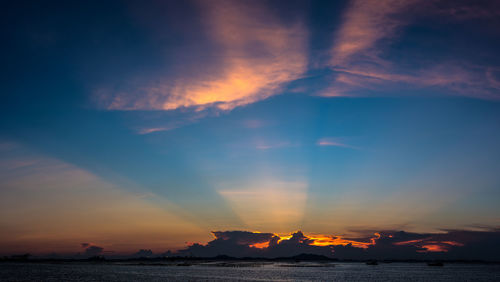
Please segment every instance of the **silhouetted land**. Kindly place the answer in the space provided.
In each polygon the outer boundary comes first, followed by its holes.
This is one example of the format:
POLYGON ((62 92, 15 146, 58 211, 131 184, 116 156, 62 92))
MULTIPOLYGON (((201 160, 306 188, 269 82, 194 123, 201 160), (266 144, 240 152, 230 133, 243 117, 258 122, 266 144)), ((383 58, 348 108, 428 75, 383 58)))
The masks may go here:
POLYGON ((231 266, 235 267, 248 266, 259 266, 266 263, 271 263, 280 262, 289 264, 284 266, 290 266, 289 263, 298 263, 305 262, 331 265, 335 262, 354 262, 376 265, 372 262, 383 263, 403 262, 406 263, 426 263, 429 265, 455 263, 480 264, 500 264, 500 261, 466 260, 442 260, 436 261, 411 259, 409 260, 400 260, 396 259, 392 260, 372 260, 374 259, 358 260, 330 258, 325 256, 312 254, 304 254, 288 257, 269 258, 249 257, 244 257, 240 258, 221 255, 214 257, 185 257, 181 256, 161 257, 154 257, 148 258, 144 257, 130 258, 106 258, 102 256, 96 256, 83 259, 59 258, 33 258, 28 254, 0 258, 0 263, 10 263, 14 262, 31 263, 69 264, 74 263, 103 264, 149 265, 178 266, 188 266, 201 264, 215 266, 231 266))

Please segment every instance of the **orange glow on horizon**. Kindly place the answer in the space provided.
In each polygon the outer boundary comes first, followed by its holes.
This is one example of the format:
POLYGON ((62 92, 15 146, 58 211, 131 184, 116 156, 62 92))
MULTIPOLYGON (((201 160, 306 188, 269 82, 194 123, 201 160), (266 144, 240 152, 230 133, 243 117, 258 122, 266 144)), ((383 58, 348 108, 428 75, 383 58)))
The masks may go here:
MULTIPOLYGON (((339 236, 316 234, 303 234, 299 241, 300 243, 304 243, 313 246, 319 246, 323 247, 328 246, 345 246, 350 245, 353 247, 365 249, 375 245, 382 236, 381 234, 376 232, 373 237, 366 240, 345 239, 339 236)), ((397 246, 412 245, 423 249, 416 251, 422 253, 429 252, 447 252, 451 246, 462 246, 465 244, 453 241, 430 241, 429 238, 424 238, 418 239, 396 242, 392 244, 397 246)), ((272 233, 272 238, 278 237, 277 243, 279 244, 286 240, 290 240, 296 233, 302 231, 297 231, 287 234, 283 234, 283 235, 272 233)), ((269 241, 261 242, 248 245, 249 247, 261 249, 265 249, 270 247, 270 244, 273 239, 269 239, 269 241)), ((394 238, 394 235, 386 235, 390 238, 394 238)), ((262 233, 258 231, 250 231, 253 233, 262 233)), ((216 239, 220 239, 213 233, 212 233, 216 239)))
POLYGON ((438 245, 431 244, 427 245, 424 245, 421 247, 427 249, 424 251, 418 251, 421 252, 446 252, 448 251, 447 248, 441 245, 438 245))
MULTIPOLYGON (((301 232, 300 230, 296 230, 298 231, 294 231, 288 234, 283 235, 277 234, 273 234, 278 237, 279 237, 278 241, 277 242, 278 244, 282 242, 284 240, 288 240, 292 238, 294 233, 301 232)), ((307 236, 306 234, 305 236, 307 236)))
POLYGON ((255 248, 262 249, 268 248, 269 246, 270 241, 266 241, 268 242, 258 243, 256 243, 248 246, 255 248))
MULTIPOLYGON (((375 245, 377 239, 379 239, 381 235, 378 233, 374 233, 375 237, 370 239, 370 242, 363 242, 352 240, 344 239, 340 236, 333 236, 317 234, 303 234, 307 239, 312 241, 309 245, 318 246, 335 246, 340 245, 345 246, 350 244, 355 247, 362 248, 367 248, 372 245, 375 245)), ((280 243, 284 240, 289 240, 293 235, 294 232, 288 235, 275 235, 279 237, 278 243, 280 243)))
POLYGON ((330 236, 314 236, 309 238, 315 241, 310 245, 319 246, 333 246, 340 245, 345 246, 350 244, 355 247, 363 248, 367 248, 371 245, 373 245, 373 243, 354 241, 355 240, 350 240, 344 239, 340 237, 330 236))

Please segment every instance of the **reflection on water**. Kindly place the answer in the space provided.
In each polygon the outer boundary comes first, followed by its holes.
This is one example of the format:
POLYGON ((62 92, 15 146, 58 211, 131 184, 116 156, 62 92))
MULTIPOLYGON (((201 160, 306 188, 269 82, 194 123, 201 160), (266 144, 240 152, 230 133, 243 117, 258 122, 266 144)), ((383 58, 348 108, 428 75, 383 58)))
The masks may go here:
POLYGON ((265 263, 233 266, 223 265, 194 265, 190 266, 142 265, 96 264, 52 264, 30 263, 0 263, 0 281, 158 281, 162 280, 175 281, 226 281, 230 280, 239 281, 343 281, 500 281, 500 265, 472 264, 447 264, 443 267, 430 267, 423 263, 400 263, 380 264, 376 266, 359 263, 335 263, 335 265, 296 265, 306 267, 291 267, 289 263, 286 268, 282 263, 265 263))

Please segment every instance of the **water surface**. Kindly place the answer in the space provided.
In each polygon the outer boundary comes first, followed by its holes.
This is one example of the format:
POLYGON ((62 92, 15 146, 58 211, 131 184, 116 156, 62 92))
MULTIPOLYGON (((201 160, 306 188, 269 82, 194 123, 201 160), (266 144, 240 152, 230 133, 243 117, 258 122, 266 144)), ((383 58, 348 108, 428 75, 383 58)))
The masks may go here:
POLYGON ((188 266, 160 265, 89 264, 82 263, 66 264, 22 263, 0 263, 0 281, 168 281, 299 281, 438 281, 500 281, 500 265, 474 264, 447 264, 443 267, 430 267, 423 263, 394 263, 371 266, 360 263, 336 263, 332 265, 322 265, 325 267, 293 267, 305 265, 298 265, 279 263, 274 263, 236 267, 224 267, 204 264, 188 266))

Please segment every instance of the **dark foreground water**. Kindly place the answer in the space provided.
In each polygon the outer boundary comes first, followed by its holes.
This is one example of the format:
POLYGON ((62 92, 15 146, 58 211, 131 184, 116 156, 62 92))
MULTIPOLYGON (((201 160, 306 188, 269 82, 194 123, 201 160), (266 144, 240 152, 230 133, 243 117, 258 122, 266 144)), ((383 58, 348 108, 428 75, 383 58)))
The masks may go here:
POLYGON ((303 267, 311 265, 274 263, 259 265, 232 267, 205 264, 188 266, 142 265, 93 264, 50 264, 18 263, 0 263, 0 281, 7 281, 272 281, 407 281, 500 281, 500 265, 460 264, 447 264, 443 267, 430 267, 423 263, 394 263, 371 266, 360 263, 337 263, 333 265, 321 265, 324 267, 303 267))

